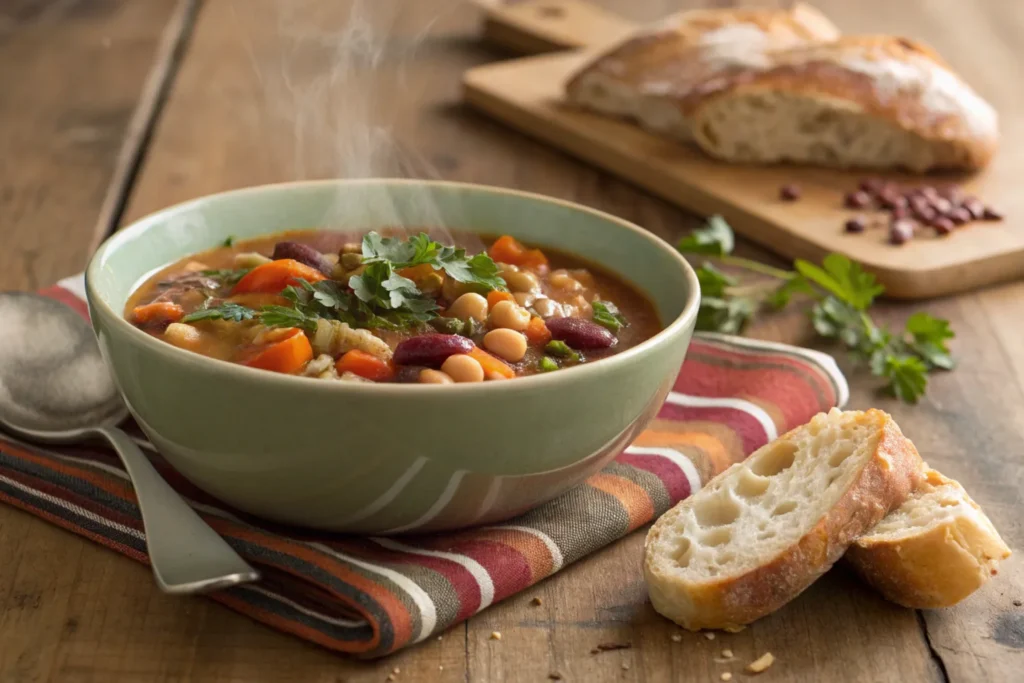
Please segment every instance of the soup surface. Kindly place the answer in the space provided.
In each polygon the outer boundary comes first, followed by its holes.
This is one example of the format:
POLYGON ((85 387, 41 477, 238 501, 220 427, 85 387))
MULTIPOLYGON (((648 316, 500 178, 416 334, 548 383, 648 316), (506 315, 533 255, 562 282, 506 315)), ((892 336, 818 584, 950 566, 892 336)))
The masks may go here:
POLYGON ((526 247, 507 235, 486 243, 477 235, 456 236, 457 248, 426 234, 389 236, 374 231, 362 236, 320 231, 294 231, 223 246, 179 261, 150 277, 131 297, 124 316, 143 331, 178 347, 215 358, 266 370, 330 380, 366 382, 452 383, 501 380, 593 362, 630 348, 661 330, 653 305, 627 283, 602 269, 560 252, 526 247))

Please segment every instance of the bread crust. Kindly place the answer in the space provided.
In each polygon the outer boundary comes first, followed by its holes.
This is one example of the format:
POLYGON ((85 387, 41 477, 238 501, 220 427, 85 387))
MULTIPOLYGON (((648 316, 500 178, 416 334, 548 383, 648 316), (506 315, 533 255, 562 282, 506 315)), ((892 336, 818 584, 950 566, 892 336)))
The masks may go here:
POLYGON ((970 595, 997 573, 998 562, 1008 557, 1011 552, 987 517, 956 481, 947 478, 935 471, 929 471, 924 487, 954 486, 969 505, 967 514, 958 514, 942 523, 923 528, 921 532, 893 539, 881 534, 862 537, 846 552, 845 559, 864 579, 890 601, 911 608, 926 609, 952 606, 970 595))
MULTIPOLYGON (((703 112, 727 99, 745 96, 757 92, 776 92, 803 97, 833 106, 853 108, 864 115, 886 122, 929 143, 931 154, 924 160, 908 160, 908 166, 915 171, 951 168, 978 169, 988 164, 994 155, 998 144, 998 124, 995 112, 927 46, 904 38, 889 36, 857 36, 843 38, 827 44, 808 45, 772 53, 770 68, 735 73, 702 87, 700 95, 680 102, 694 121, 694 131, 702 131, 703 112)), ((698 133, 695 140, 706 152, 715 155, 714 143, 698 133)))
MULTIPOLYGON (((703 133, 706 113, 752 93, 779 93, 806 98, 824 107, 853 112, 877 120, 925 143, 926 154, 914 154, 900 165, 919 172, 935 169, 979 169, 990 163, 998 144, 997 114, 932 49, 921 43, 897 36, 840 36, 834 25, 814 8, 799 4, 790 10, 697 10, 679 13, 600 54, 572 77, 566 85, 566 100, 585 108, 634 120, 651 131, 683 141, 694 142, 710 155, 735 162, 716 147, 713 135, 703 133)), ((828 165, 848 166, 840 160, 828 165)))
MULTIPOLYGON (((644 569, 652 604, 658 612, 690 630, 731 628, 747 624, 780 608, 798 595, 833 565, 853 542, 906 500, 923 476, 923 464, 916 449, 887 414, 871 409, 864 414, 869 419, 883 418, 884 424, 875 452, 831 510, 811 529, 795 543, 761 565, 739 576, 726 577, 718 581, 691 582, 667 575, 653 553, 646 551, 644 569)), ((649 550, 669 528, 671 511, 660 518, 650 530, 645 544, 649 550)))
POLYGON ((603 52, 573 76, 565 86, 568 101, 609 114, 640 120, 643 125, 685 141, 691 138, 686 117, 692 97, 702 84, 722 74, 739 70, 744 64, 763 63, 765 49, 790 47, 812 41, 829 41, 839 37, 839 30, 815 8, 799 3, 788 9, 711 9, 682 11, 641 30, 626 40, 603 52), (598 102, 594 92, 621 93, 621 101, 598 102), (653 107, 661 112, 647 117, 645 110, 653 107))

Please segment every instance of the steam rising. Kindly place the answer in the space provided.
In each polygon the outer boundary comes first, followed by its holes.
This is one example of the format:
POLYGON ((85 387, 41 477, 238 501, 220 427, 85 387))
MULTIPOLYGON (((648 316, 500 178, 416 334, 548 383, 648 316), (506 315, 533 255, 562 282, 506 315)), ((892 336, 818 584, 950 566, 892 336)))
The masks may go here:
MULTIPOLYGON (((405 129, 413 128, 423 89, 407 73, 437 20, 436 7, 424 8, 415 0, 352 0, 346 3, 305 0, 234 0, 233 8, 241 38, 258 81, 258 100, 238 104, 256 108, 251 119, 255 135, 253 144, 267 147, 279 181, 324 178, 438 178, 435 169, 421 154, 395 137, 396 123, 405 129)), ((398 207, 386 191, 368 189, 358 213, 365 215, 369 204, 377 226, 358 226, 368 228, 400 224, 398 207)), ((413 207, 417 224, 402 227, 444 226, 437 208, 424 191, 413 207)), ((349 212, 340 200, 324 217, 324 226, 340 225, 349 212)))

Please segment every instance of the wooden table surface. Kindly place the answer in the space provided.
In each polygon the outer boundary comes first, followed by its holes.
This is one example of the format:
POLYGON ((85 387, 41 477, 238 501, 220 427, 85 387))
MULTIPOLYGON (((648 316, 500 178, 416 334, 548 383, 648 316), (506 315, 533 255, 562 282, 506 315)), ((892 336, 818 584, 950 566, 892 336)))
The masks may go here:
MULTIPOLYGON (((0 289, 34 289, 81 270, 96 243, 110 230, 172 203, 224 189, 289 179, 388 174, 430 175, 538 191, 608 210, 673 240, 699 220, 465 109, 459 102, 459 75, 468 67, 508 56, 478 41, 479 12, 459 0, 319 0, 8 0, 0 8, 0 289)), ((1015 681, 1024 678, 1024 569, 1019 558, 1010 559, 997 579, 955 609, 917 612, 886 604, 839 567, 781 611, 741 632, 712 639, 678 631, 647 605, 639 567, 641 531, 451 630, 442 637, 378 663, 358 663, 269 630, 204 599, 160 595, 144 567, 6 506, 0 511, 0 683, 28 681, 384 681, 391 672, 398 681, 544 681, 554 671, 568 681, 716 681, 726 669, 743 681, 742 669, 713 661, 727 647, 744 663, 769 650, 778 658, 764 681, 1015 681), (591 656, 590 648, 602 641, 632 641, 633 649, 591 656)), ((926 400, 912 408, 873 395, 873 382, 844 362, 853 387, 852 407, 877 406, 891 411, 931 464, 961 481, 986 508, 1012 548, 1024 548, 1024 283, 911 306, 885 305, 881 317, 897 322, 919 307, 953 320, 960 367, 935 379, 926 400)), ((1024 62, 1019 57, 1024 15, 1012 0, 818 0, 845 31, 899 31, 934 44, 986 96, 1024 112, 1024 62)), ((649 20, 699 0, 603 0, 598 3, 636 20, 649 20)), ((801 313, 759 323, 753 334, 795 343, 811 343, 801 313)), ((744 244, 747 255, 773 258, 744 244)))

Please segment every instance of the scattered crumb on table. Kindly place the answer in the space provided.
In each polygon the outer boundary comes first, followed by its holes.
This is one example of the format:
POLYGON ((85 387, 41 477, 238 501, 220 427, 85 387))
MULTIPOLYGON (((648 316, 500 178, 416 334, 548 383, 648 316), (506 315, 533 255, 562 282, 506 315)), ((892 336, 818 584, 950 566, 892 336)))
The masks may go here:
POLYGON ((489 638, 492 640, 501 640, 502 636, 502 635, 499 631, 494 631, 490 634, 489 638))
POLYGON ((775 659, 771 652, 767 652, 756 660, 747 665, 747 671, 751 673, 760 673, 768 669, 774 662, 775 659))
POLYGON ((714 640, 716 635, 712 632, 704 632, 704 637, 708 640, 714 640))

